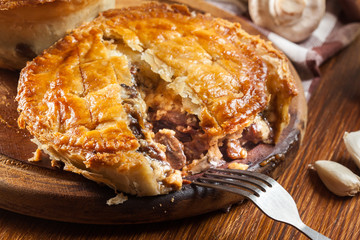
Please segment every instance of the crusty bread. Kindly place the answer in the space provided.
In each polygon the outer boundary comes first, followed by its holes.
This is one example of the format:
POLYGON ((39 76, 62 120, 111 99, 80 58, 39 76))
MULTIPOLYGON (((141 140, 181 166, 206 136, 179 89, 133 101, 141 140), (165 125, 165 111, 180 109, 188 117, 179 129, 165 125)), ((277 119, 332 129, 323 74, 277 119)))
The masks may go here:
POLYGON ((16 1, 14 0, 1 0, 0 5, 0 68, 21 69, 26 65, 26 61, 32 60, 37 55, 63 37, 67 31, 72 29, 87 21, 91 20, 97 16, 99 12, 114 7, 116 0, 25 0, 16 1))
POLYGON ((54 159, 65 163, 65 169, 81 174, 90 179, 107 184, 117 190, 141 196, 163 194, 182 187, 182 176, 199 173, 207 168, 246 158, 246 148, 261 142, 274 144, 282 130, 289 120, 288 107, 292 98, 297 93, 286 57, 267 42, 242 30, 239 24, 191 12, 185 6, 150 3, 137 7, 105 11, 93 21, 78 28, 29 63, 21 72, 17 98, 20 113, 19 127, 26 127, 35 138, 35 142, 54 159))

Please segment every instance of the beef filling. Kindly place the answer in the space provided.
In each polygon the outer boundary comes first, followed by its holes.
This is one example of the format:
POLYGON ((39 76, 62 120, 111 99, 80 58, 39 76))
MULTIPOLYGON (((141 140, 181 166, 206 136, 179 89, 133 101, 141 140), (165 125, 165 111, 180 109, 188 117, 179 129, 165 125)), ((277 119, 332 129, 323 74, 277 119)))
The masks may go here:
POLYGON ((192 160, 201 158, 201 156, 205 154, 209 148, 209 144, 210 138, 202 130, 199 125, 199 120, 196 115, 189 114, 185 112, 169 111, 164 113, 163 111, 151 109, 149 112, 149 116, 150 122, 152 122, 154 127, 153 130, 156 133, 163 129, 170 129, 174 131, 174 137, 180 141, 183 145, 183 152, 186 157, 187 163, 191 162, 192 160))
POLYGON ((155 137, 155 141, 162 144, 167 147, 166 148, 166 161, 170 164, 172 168, 181 170, 185 165, 186 163, 186 157, 184 153, 184 147, 183 143, 178 140, 175 136, 175 132, 171 130, 165 129, 163 129, 156 133, 155 137))
MULTIPOLYGON (((210 148, 210 143, 211 137, 207 136, 199 126, 199 119, 195 116, 184 111, 168 110, 149 108, 148 116, 150 121, 153 125, 153 132, 156 133, 155 137, 155 141, 166 146, 166 158, 173 168, 180 169, 191 162, 196 159, 200 159, 205 156, 210 148)), ((257 144, 261 142, 270 143, 273 135, 273 131, 268 122, 260 116, 257 116, 252 124, 244 130, 242 136, 234 139, 230 138, 225 138, 222 143, 219 143, 223 160, 230 161, 247 158, 247 149, 254 147, 257 144)))
POLYGON ((125 84, 121 84, 121 86, 126 94, 126 97, 122 103, 123 106, 128 115, 129 123, 129 127, 135 136, 139 139, 144 139, 144 135, 142 131, 142 128, 140 124, 141 119, 141 114, 137 109, 135 106, 137 99, 135 98, 139 98, 140 95, 137 91, 135 86, 129 86, 125 84))
MULTIPOLYGON (((173 169, 181 170, 184 166, 189 164, 196 159, 200 159, 205 156, 210 148, 210 143, 211 137, 207 136, 199 126, 199 120, 196 116, 185 112, 157 110, 149 107, 148 116, 148 123, 151 127, 146 130, 155 133, 154 142, 149 142, 145 140, 144 134, 139 121, 140 115, 136 111, 132 110, 130 102, 125 102, 125 109, 127 109, 130 123, 129 127, 139 140, 141 146, 138 151, 145 153, 150 157, 161 161, 165 161, 169 163, 173 169), (160 144, 166 148, 162 150, 158 144, 160 144)), ((242 137, 237 139, 224 139, 220 148, 223 160, 230 161, 246 158, 249 146, 253 147, 260 142, 269 142, 273 132, 269 124, 259 116, 252 125, 244 129, 242 137)))
MULTIPOLYGON (((134 135, 139 140, 140 146, 138 150, 140 152, 144 153, 150 157, 151 158, 156 159, 162 161, 166 161, 167 157, 157 144, 154 142, 149 142, 145 140, 145 135, 143 131, 148 131, 151 129, 143 129, 140 124, 140 121, 142 121, 141 116, 135 109, 131 103, 127 102, 123 102, 123 105, 125 109, 128 114, 129 123, 129 127, 134 135)), ((147 126, 149 125, 148 123, 147 126)), ((171 150, 170 148, 169 151, 171 150)))
POLYGON ((164 153, 155 142, 149 142, 141 139, 139 142, 140 142, 140 149, 139 147, 138 151, 144 153, 151 158, 156 159, 162 161, 167 161, 167 157, 164 153))
POLYGON ((144 134, 142 133, 142 129, 139 123, 139 117, 140 117, 138 113, 130 111, 128 114, 129 122, 129 127, 135 136, 136 138, 140 139, 144 139, 144 134))
POLYGON ((247 153, 246 149, 242 146, 241 141, 240 139, 231 139, 227 140, 225 145, 224 145, 226 149, 226 154, 223 155, 225 156, 231 160, 243 159, 247 157, 247 153))
POLYGON ((260 142, 271 143, 273 132, 270 124, 259 115, 255 118, 253 123, 242 132, 242 136, 238 137, 230 136, 223 139, 222 142, 216 142, 201 129, 199 119, 196 115, 188 113, 182 109, 181 101, 169 92, 163 93, 168 90, 162 84, 159 77, 148 75, 145 67, 140 68, 135 65, 131 68, 131 73, 139 86, 133 86, 121 85, 125 91, 127 98, 123 103, 124 108, 128 114, 129 126, 135 136, 139 139, 140 147, 138 151, 143 153, 154 159, 168 162, 173 169, 181 169, 197 160, 210 158, 206 161, 213 162, 219 162, 219 160, 233 161, 234 160, 247 158, 247 149, 250 142, 253 147, 260 142), (146 120, 142 113, 138 112, 134 104, 140 101, 145 101, 148 108, 146 120))
POLYGON ((250 142, 254 144, 259 144, 257 143, 263 142, 269 144, 271 144, 274 136, 274 132, 268 121, 263 118, 264 117, 258 116, 257 116, 252 124, 248 127, 244 129, 243 134, 242 141, 246 142, 250 142))

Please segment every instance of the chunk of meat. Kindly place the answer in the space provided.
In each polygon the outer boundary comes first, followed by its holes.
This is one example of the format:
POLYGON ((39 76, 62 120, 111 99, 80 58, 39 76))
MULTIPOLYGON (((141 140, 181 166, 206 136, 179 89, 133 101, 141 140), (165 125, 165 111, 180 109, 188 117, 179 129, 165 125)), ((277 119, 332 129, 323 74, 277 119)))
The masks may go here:
POLYGON ((232 140, 228 140, 227 145, 226 152, 228 157, 233 160, 238 159, 243 159, 247 157, 247 152, 241 145, 240 141, 238 140, 230 139, 232 140))
POLYGON ((154 126, 154 132, 162 131, 160 129, 170 129, 174 130, 176 138, 183 143, 184 147, 183 150, 185 155, 188 162, 201 158, 202 155, 206 153, 209 148, 210 137, 204 133, 201 129, 199 125, 199 119, 195 115, 187 113, 184 111, 179 111, 173 110, 167 111, 162 109, 158 110, 153 108, 149 113, 150 119, 154 126))
POLYGON ((206 134, 198 132, 197 134, 191 135, 192 139, 191 141, 185 142, 184 143, 184 149, 185 155, 186 155, 189 162, 190 162, 195 159, 198 159, 208 151, 210 138, 206 134))
POLYGON ((139 140, 140 144, 139 152, 141 152, 145 153, 150 157, 157 160, 164 161, 166 160, 166 156, 161 148, 154 142, 149 142, 145 140, 141 139, 139 140))
POLYGON ((250 126, 244 130, 243 137, 244 140, 249 141, 255 144, 262 142, 269 144, 272 142, 273 132, 272 128, 268 122, 258 115, 250 126))
POLYGON ((176 169, 180 169, 184 167, 186 162, 186 157, 184 153, 184 145, 175 137, 175 133, 173 130, 165 129, 161 129, 155 136, 155 141, 162 144, 167 147, 166 148, 166 161, 170 164, 172 168, 176 169))
POLYGON ((173 129, 176 125, 178 129, 179 126, 186 127, 190 127, 194 129, 198 129, 200 128, 198 123, 199 121, 195 115, 189 114, 185 112, 174 111, 158 110, 152 110, 152 112, 150 112, 150 119, 155 122, 154 123, 154 129, 155 131, 159 129, 166 128, 173 129))

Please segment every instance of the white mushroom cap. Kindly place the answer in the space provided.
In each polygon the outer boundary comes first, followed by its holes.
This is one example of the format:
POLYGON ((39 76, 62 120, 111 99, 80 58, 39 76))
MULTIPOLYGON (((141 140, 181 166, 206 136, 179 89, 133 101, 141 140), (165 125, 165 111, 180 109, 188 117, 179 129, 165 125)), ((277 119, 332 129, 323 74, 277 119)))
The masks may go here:
POLYGON ((249 0, 249 13, 254 23, 262 27, 266 28, 291 41, 295 42, 299 42, 308 38, 313 31, 317 28, 325 12, 325 0, 249 0))

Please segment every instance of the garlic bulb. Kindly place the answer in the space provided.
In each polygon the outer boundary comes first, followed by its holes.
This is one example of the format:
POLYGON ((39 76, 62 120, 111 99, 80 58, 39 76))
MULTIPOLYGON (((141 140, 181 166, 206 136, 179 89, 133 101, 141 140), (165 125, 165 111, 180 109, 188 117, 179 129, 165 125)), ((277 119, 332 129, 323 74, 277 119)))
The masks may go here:
POLYGON ((330 191, 339 196, 353 196, 360 191, 360 177, 355 174, 348 168, 336 162, 324 160, 319 160, 315 162, 314 166, 320 178, 325 185, 330 191))
POLYGON ((294 42, 298 42, 304 40, 309 37, 312 32, 316 29, 325 13, 325 0, 249 0, 248 5, 251 18, 255 24, 268 29, 289 40, 294 42))
POLYGON ((360 167, 360 131, 355 131, 357 132, 349 132, 351 133, 345 132, 343 137, 344 141, 345 144, 348 151, 352 157, 352 158, 358 167, 359 169, 360 167))

